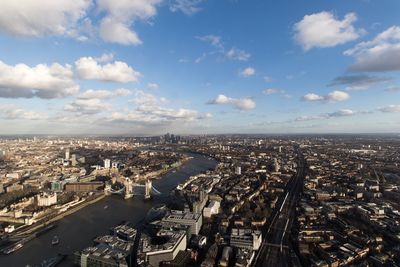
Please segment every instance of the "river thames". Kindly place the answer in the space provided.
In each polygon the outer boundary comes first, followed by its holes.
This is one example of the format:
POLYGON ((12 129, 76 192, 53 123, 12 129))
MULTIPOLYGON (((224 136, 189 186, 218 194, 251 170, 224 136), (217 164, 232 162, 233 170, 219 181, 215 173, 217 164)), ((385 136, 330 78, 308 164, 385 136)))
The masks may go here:
POLYGON ((43 260, 55 256, 59 253, 65 254, 69 256, 58 266, 73 266, 73 253, 91 245, 93 240, 96 236, 108 234, 110 228, 118 224, 123 221, 128 221, 136 224, 143 220, 150 209, 156 205, 165 202, 173 189, 180 183, 184 181, 191 176, 216 167, 217 163, 216 161, 197 154, 188 154, 193 157, 188 161, 175 172, 172 171, 164 175, 159 179, 153 181, 153 186, 159 190, 162 194, 149 201, 143 201, 143 197, 139 196, 125 201, 122 196, 115 195, 107 197, 72 214, 65 217, 56 223, 56 228, 29 242, 22 248, 12 254, 0 256, 0 266, 24 267, 28 265, 38 264, 43 260), (60 240, 59 246, 51 246, 51 241, 56 234, 60 240))

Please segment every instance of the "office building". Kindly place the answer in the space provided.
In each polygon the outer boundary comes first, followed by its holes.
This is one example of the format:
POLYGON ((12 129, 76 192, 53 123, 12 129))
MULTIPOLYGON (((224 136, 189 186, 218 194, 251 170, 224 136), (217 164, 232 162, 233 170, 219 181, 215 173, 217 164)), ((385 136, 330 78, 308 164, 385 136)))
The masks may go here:
POLYGON ((248 229, 241 229, 233 228, 230 237, 230 245, 234 247, 253 250, 258 250, 261 245, 262 241, 262 235, 261 231, 254 230, 248 229))
POLYGON ((189 231, 190 234, 198 234, 201 228, 202 224, 202 215, 198 213, 194 213, 181 211, 172 210, 170 214, 166 215, 162 220, 164 221, 177 223, 182 225, 186 225, 190 226, 189 231))

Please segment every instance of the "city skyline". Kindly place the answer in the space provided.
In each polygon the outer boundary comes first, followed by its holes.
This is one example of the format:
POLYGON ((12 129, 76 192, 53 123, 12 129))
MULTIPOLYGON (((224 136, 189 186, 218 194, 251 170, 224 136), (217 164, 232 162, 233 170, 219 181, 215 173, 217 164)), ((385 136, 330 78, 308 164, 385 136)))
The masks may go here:
POLYGON ((400 129, 400 22, 398 15, 399 1, 352 0, 341 3, 314 1, 258 1, 230 0, 225 1, 181 0, 166 1, 158 0, 96 0, 58 1, 34 0, 22 4, 17 1, 3 1, 0 20, 0 135, 21 134, 156 135, 171 131, 178 134, 271 133, 398 133, 400 129))

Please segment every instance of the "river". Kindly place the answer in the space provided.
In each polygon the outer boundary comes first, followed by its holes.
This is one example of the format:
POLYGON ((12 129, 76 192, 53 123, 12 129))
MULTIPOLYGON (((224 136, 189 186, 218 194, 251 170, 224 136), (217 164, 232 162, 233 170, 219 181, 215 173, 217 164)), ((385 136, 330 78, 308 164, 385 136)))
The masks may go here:
POLYGON ((162 194, 149 201, 143 201, 143 198, 139 196, 125 201, 123 197, 116 195, 107 197, 72 214, 65 217, 56 223, 56 228, 29 242, 22 248, 11 255, 0 255, 0 267, 24 267, 29 264, 38 264, 43 260, 57 255, 58 253, 67 254, 68 256, 59 266, 73 266, 73 253, 93 244, 92 241, 96 236, 108 234, 110 228, 123 221, 129 221, 135 224, 140 222, 146 215, 150 208, 165 201, 172 190, 180 183, 184 181, 190 176, 198 174, 217 165, 216 161, 197 154, 188 154, 193 157, 188 161, 175 172, 172 171, 164 175, 159 179, 153 181, 153 186, 159 190, 162 194), (51 240, 56 234, 60 240, 59 246, 51 246, 51 240))

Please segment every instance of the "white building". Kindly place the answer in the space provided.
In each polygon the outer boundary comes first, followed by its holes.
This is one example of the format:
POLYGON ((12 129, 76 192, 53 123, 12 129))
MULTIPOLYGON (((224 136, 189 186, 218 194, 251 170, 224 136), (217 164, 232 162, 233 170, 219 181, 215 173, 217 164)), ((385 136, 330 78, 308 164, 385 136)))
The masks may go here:
POLYGON ((253 250, 257 250, 260 248, 262 241, 262 235, 261 231, 248 229, 241 229, 234 228, 232 231, 230 238, 230 245, 234 247, 253 250))
POLYGON ((237 175, 241 175, 241 167, 239 166, 238 165, 235 169, 235 174, 237 175))
POLYGON ((37 196, 37 202, 38 206, 49 206, 53 205, 57 203, 57 193, 53 193, 49 194, 47 193, 42 193, 38 195, 37 196))
POLYGON ((207 218, 210 218, 211 216, 219 213, 220 203, 221 202, 212 200, 209 204, 208 206, 203 209, 203 216, 207 218))
POLYGON ((141 255, 139 262, 141 258, 147 263, 151 266, 159 266, 161 262, 166 261, 173 261, 180 251, 186 250, 187 240, 186 231, 176 231, 162 230, 156 235, 160 237, 163 236, 167 237, 169 241, 167 243, 160 245, 151 245, 151 241, 144 235, 141 239, 139 243, 139 255, 141 255))
POLYGON ((104 168, 106 169, 110 169, 111 167, 111 160, 109 159, 105 159, 104 162, 104 168))
POLYGON ((68 147, 65 152, 65 159, 68 160, 70 159, 70 150, 68 147))
POLYGON ((6 153, 5 151, 0 149, 0 159, 5 157, 6 153))
POLYGON ((198 234, 202 225, 202 214, 196 213, 186 212, 182 211, 172 210, 171 213, 166 216, 162 219, 164 221, 177 223, 182 225, 186 225, 190 226, 189 231, 190 235, 194 234, 198 234))

